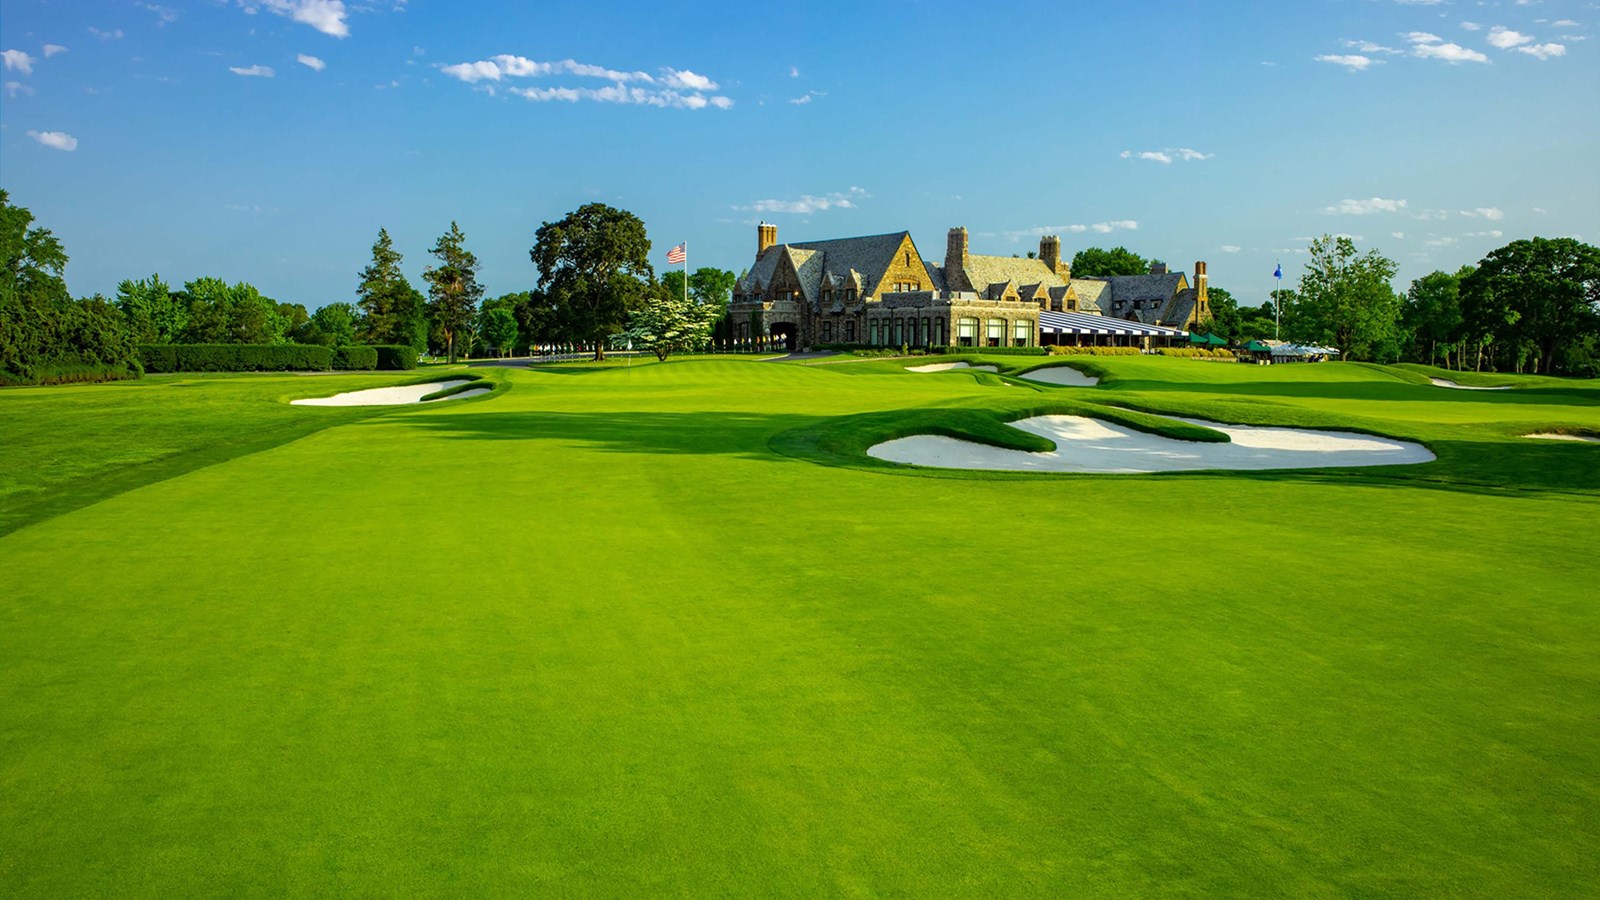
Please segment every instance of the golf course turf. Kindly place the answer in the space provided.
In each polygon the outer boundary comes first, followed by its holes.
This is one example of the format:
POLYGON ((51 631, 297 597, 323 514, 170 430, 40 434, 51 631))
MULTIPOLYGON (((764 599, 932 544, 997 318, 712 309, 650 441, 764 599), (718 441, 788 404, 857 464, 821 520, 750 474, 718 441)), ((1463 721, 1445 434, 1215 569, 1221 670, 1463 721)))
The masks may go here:
POLYGON ((490 395, 402 408, 301 408, 288 400, 458 376, 467 369, 340 376, 166 375, 132 383, 0 390, 0 888, 9 896, 436 895, 1580 896, 1600 884, 1600 445, 1523 438, 1530 433, 1600 434, 1600 383, 1493 375, 1502 392, 1435 388, 1438 370, 1343 363, 1262 367, 1149 357, 947 356, 1000 371, 905 372, 925 359, 795 362, 708 359, 469 370, 496 386, 490 395), (1381 434, 1427 445, 1437 461, 1396 467, 1100 476, 917 469, 868 458, 866 448, 897 436, 940 433, 1027 450, 1042 440, 1003 423, 1042 414, 1079 414, 1178 438, 1220 440, 1221 434, 1162 416, 1381 434), (1097 387, 1057 387, 1019 379, 1030 366, 1067 363, 1102 380, 1097 387))

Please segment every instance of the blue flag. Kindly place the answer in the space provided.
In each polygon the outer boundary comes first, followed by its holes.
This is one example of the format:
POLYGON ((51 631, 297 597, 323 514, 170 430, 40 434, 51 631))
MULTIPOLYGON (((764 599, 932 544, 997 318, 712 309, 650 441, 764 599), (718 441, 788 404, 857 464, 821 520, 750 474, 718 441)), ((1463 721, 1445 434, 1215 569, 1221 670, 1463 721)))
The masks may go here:
POLYGON ((1282 263, 1278 264, 1273 277, 1277 279, 1281 280, 1282 276, 1281 264, 1282 263))

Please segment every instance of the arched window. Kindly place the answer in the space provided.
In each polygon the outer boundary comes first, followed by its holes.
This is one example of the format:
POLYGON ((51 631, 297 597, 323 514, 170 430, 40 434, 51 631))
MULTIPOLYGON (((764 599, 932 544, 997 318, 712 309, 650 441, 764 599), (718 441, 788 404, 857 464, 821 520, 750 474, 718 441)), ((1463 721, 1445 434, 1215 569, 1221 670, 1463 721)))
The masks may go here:
POLYGON ((986 324, 986 347, 999 347, 1004 345, 1005 335, 1005 319, 989 319, 986 324))
POLYGON ((958 346, 971 347, 976 345, 978 334, 979 322, 978 318, 961 318, 957 320, 956 334, 958 346))

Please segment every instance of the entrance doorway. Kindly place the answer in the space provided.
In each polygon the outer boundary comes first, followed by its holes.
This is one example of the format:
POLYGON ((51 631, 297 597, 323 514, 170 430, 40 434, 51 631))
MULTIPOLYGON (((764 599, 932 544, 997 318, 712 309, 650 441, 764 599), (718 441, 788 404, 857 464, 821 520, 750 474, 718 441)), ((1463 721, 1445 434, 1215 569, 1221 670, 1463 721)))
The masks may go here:
POLYGON ((791 353, 797 351, 797 327, 791 323, 775 323, 770 326, 770 332, 773 349, 791 353))

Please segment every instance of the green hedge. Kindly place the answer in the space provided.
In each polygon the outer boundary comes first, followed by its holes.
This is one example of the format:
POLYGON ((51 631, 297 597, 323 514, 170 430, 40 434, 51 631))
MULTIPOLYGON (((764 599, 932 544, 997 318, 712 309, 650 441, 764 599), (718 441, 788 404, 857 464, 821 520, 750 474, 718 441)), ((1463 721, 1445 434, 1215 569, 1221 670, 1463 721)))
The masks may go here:
POLYGON ((1142 355, 1142 349, 1134 347, 1089 346, 1055 345, 1048 348, 1049 355, 1055 356, 1068 355, 1107 356, 1125 356, 1142 355))
POLYGON ((375 345, 371 348, 377 353, 376 368, 383 370, 410 370, 417 368, 418 352, 414 347, 405 345, 375 345))
POLYGON ((1239 360, 1233 350, 1191 347, 1167 347, 1158 349, 1158 353, 1163 356, 1229 362, 1234 362, 1239 360))
POLYGON ((36 364, 27 375, 0 370, 0 386, 52 385, 100 382, 140 378, 143 371, 136 359, 128 364, 69 362, 48 361, 36 364))
POLYGON ((371 370, 376 369, 378 365, 379 354, 376 347, 364 345, 350 345, 334 349, 333 368, 344 370, 371 370))
POLYGON ((334 348, 317 345, 290 344, 272 345, 246 344, 174 344, 170 345, 138 345, 137 350, 139 359, 148 373, 215 371, 231 372, 250 371, 298 371, 327 370, 333 367, 334 348))
POLYGON ((1048 349, 1041 347, 976 347, 945 346, 931 348, 931 352, 943 354, 964 354, 989 356, 1000 355, 1023 356, 1041 356, 1046 355, 1048 349))

